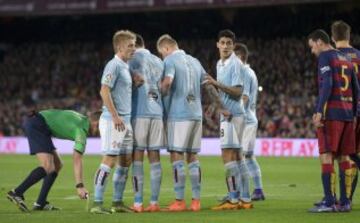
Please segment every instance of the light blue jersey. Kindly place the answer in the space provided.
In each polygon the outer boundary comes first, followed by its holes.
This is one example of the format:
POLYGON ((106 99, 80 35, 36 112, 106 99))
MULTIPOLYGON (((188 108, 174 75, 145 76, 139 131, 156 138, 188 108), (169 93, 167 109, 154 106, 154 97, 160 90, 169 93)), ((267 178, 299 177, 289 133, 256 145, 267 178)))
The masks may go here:
MULTIPOLYGON (((109 86, 111 90, 111 97, 118 114, 124 117, 124 121, 128 123, 130 122, 131 110, 132 86, 132 81, 129 70, 128 64, 115 55, 113 59, 108 62, 104 69, 103 76, 102 74, 101 84, 109 86)), ((111 118, 111 115, 107 107, 103 104, 103 110, 102 117, 107 118, 111 118)))
MULTIPOLYGON (((217 64, 217 81, 226 86, 232 87, 237 86, 243 86, 244 77, 246 72, 244 66, 237 56, 233 53, 229 58, 224 61, 219 60, 217 64)), ((234 116, 239 116, 244 115, 245 111, 243 106, 239 98, 235 98, 230 96, 230 95, 220 91, 219 94, 222 102, 225 108, 234 116)))
POLYGON ((201 84, 205 77, 206 73, 199 61, 181 50, 176 50, 164 59, 164 75, 173 78, 172 87, 171 85, 169 96, 168 116, 168 120, 176 121, 189 120, 202 120, 201 91, 201 84))
POLYGON ((142 76, 144 80, 144 84, 137 88, 133 90, 132 101, 132 118, 157 118, 161 119, 163 115, 163 108, 161 96, 159 86, 162 76, 164 67, 162 62, 159 58, 152 54, 146 49, 137 49, 135 53, 133 58, 129 61, 129 65, 132 76, 136 74, 142 76))
POLYGON ((243 95, 244 95, 248 96, 249 100, 247 104, 244 105, 246 114, 246 124, 250 124, 248 125, 254 124, 254 125, 258 123, 258 121, 256 115, 256 105, 258 89, 258 81, 255 73, 249 65, 245 65, 246 75, 245 74, 243 95))

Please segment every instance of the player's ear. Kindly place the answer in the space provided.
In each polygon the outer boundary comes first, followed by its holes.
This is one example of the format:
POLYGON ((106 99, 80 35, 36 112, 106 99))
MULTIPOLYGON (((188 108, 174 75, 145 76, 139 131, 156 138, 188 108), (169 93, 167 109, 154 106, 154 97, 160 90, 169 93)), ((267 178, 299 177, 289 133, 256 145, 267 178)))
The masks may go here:
POLYGON ((121 52, 122 48, 122 44, 120 42, 117 46, 118 53, 119 52, 121 52))
POLYGON ((234 42, 231 41, 231 46, 230 44, 231 50, 234 50, 235 46, 234 42))
POLYGON ((319 46, 323 45, 323 43, 319 38, 317 41, 316 39, 316 44, 319 46))
POLYGON ((331 39, 334 44, 336 42, 333 37, 332 35, 331 39))

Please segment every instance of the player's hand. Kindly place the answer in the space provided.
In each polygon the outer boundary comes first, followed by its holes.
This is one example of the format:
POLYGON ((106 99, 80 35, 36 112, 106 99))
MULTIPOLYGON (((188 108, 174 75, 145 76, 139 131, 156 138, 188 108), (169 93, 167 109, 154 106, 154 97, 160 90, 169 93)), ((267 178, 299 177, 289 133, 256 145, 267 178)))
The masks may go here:
POLYGON ((322 115, 321 113, 315 113, 312 118, 313 123, 316 128, 322 127, 324 125, 321 123, 322 115))
POLYGON ((140 87, 143 83, 144 85, 144 79, 141 75, 137 74, 134 74, 133 76, 133 80, 135 87, 140 87))
POLYGON ((125 129, 125 125, 123 120, 119 115, 115 115, 117 116, 113 117, 113 121, 115 126, 115 129, 119 131, 120 133, 120 131, 124 131, 125 129))
POLYGON ((356 130, 357 123, 357 119, 356 115, 353 119, 353 129, 356 130))
POLYGON ((77 193, 80 199, 88 199, 88 194, 89 194, 87 189, 84 187, 80 188, 77 188, 77 193))
POLYGON ((232 117, 232 115, 228 110, 222 109, 221 108, 220 112, 224 117, 226 120, 231 121, 232 117))
POLYGON ((205 77, 205 81, 203 82, 207 82, 205 83, 210 84, 216 86, 216 82, 217 83, 215 79, 211 76, 210 75, 206 75, 205 77))
POLYGON ((210 117, 214 114, 216 110, 215 105, 214 107, 211 103, 205 110, 204 114, 209 117, 210 117))

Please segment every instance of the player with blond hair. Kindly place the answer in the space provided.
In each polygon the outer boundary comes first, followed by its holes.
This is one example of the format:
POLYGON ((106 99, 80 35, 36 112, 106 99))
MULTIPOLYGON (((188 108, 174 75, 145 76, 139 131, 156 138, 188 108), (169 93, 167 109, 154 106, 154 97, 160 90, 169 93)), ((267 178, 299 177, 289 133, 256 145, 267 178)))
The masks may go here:
POLYGON ((99 121, 99 126, 101 141, 101 148, 103 156, 100 166, 96 172, 94 182, 95 186, 94 191, 94 204, 90 211, 91 213, 102 214, 112 213, 103 207, 103 198, 107 180, 111 171, 115 166, 115 171, 113 175, 113 185, 114 189, 113 196, 112 212, 131 212, 131 210, 123 204, 123 194, 128 176, 128 170, 132 160, 133 146, 133 133, 130 121, 131 116, 132 80, 129 70, 128 61, 133 57, 135 50, 135 34, 126 30, 116 31, 113 37, 113 46, 115 55, 107 64, 104 69, 101 81, 101 88, 100 93, 103 103, 103 112, 99 121))

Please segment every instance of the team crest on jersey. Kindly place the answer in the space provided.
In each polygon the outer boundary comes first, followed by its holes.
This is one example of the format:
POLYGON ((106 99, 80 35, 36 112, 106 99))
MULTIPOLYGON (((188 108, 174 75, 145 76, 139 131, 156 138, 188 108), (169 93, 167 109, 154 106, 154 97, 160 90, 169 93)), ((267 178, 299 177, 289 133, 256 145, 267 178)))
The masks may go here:
POLYGON ((330 71, 330 67, 329 66, 325 66, 320 68, 320 72, 323 74, 328 71, 330 71))
POLYGON ((339 55, 337 56, 339 60, 343 61, 347 61, 349 59, 347 58, 346 57, 342 55, 339 55))
POLYGON ((353 59, 356 59, 357 58, 357 54, 355 53, 351 53, 347 54, 353 59))
POLYGON ((113 149, 120 148, 121 148, 121 143, 117 141, 113 141, 112 144, 113 149))
POLYGON ((112 79, 113 79, 113 75, 110 73, 106 75, 105 78, 105 82, 107 83, 111 83, 112 79))

